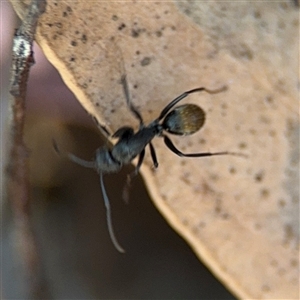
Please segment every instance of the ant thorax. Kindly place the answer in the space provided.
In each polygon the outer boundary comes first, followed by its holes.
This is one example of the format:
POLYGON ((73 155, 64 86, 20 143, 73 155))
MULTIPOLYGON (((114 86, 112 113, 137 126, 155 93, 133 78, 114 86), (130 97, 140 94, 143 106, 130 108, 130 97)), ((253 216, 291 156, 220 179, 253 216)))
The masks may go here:
MULTIPOLYGON (((141 153, 145 148, 158 133, 156 126, 147 126, 145 127, 141 127, 138 131, 134 133, 131 127, 125 127, 121 129, 121 135, 119 131, 117 136, 120 136, 119 140, 112 149, 111 154, 114 160, 127 164, 131 162, 134 158, 141 154, 141 153)), ((116 134, 113 135, 116 136, 116 134)))

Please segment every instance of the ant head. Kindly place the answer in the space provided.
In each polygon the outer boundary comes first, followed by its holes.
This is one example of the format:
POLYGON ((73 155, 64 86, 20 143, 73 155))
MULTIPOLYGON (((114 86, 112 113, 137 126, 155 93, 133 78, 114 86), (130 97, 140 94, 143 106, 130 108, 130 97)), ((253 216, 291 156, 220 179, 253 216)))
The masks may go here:
POLYGON ((121 163, 114 160, 109 149, 105 147, 101 147, 96 150, 95 168, 96 168, 98 172, 109 173, 117 172, 121 169, 122 165, 121 163))
POLYGON ((168 132, 173 134, 180 135, 188 135, 192 134, 196 132, 204 125, 205 119, 205 113, 199 106, 192 104, 186 104, 177 107, 168 113, 164 119, 162 125, 163 129, 168 132))

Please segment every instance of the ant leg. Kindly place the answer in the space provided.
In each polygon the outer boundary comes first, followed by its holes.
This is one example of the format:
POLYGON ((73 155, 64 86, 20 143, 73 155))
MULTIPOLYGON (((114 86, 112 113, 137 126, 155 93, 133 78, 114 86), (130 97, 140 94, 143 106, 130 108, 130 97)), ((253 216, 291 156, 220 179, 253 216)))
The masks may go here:
POLYGON ((111 137, 112 135, 107 128, 103 125, 101 125, 95 117, 92 117, 93 120, 96 124, 102 135, 103 135, 107 137, 111 137))
POLYGON ((136 119, 138 119, 140 123, 140 127, 142 127, 144 124, 142 117, 140 113, 137 109, 132 103, 130 99, 130 97, 128 85, 126 78, 126 75, 122 75, 121 80, 121 82, 123 87, 124 95, 125 93, 126 102, 130 110, 136 119))
POLYGON ((158 163, 156 154, 155 149, 151 142, 149 144, 151 156, 155 169, 156 168, 158 167, 158 163))
POLYGON ((126 100, 127 105, 132 113, 136 119, 138 119, 140 123, 140 127, 142 127, 144 124, 143 119, 140 113, 137 109, 132 103, 130 98, 130 94, 127 80, 126 76, 126 72, 124 60, 122 52, 120 48, 116 45, 117 47, 117 52, 119 52, 119 56, 121 59, 120 63, 121 73, 122 73, 120 82, 121 82, 126 100))
POLYGON ((100 183, 103 196, 104 202, 106 209, 107 224, 109 232, 110 237, 116 249, 121 253, 125 253, 125 250, 121 247, 116 238, 114 232, 112 224, 111 211, 109 199, 106 192, 103 180, 103 175, 104 174, 100 173, 100 183))
POLYGON ((139 157, 139 159, 136 167, 134 172, 132 173, 133 175, 132 174, 131 178, 135 176, 139 173, 139 170, 143 162, 145 154, 145 149, 143 149, 140 154, 139 157))
POLYGON ((123 188, 123 189, 122 197, 127 204, 129 201, 129 191, 131 183, 132 178, 136 176, 139 172, 139 170, 143 162, 145 154, 145 149, 143 149, 139 156, 139 159, 136 167, 134 171, 127 175, 127 179, 125 184, 123 188))
POLYGON ((227 90, 227 86, 224 86, 220 88, 215 90, 210 90, 203 87, 198 88, 187 91, 177 97, 168 104, 162 111, 160 115, 156 120, 159 121, 163 118, 165 117, 165 116, 173 106, 174 106, 180 101, 186 97, 190 94, 198 92, 204 91, 210 94, 214 94, 227 90))
POLYGON ((167 136, 163 135, 166 146, 173 152, 177 155, 181 157, 203 157, 219 155, 231 155, 238 156, 247 157, 247 155, 240 153, 224 151, 222 152, 215 152, 213 153, 209 152, 197 153, 185 154, 180 151, 176 148, 172 142, 167 136))

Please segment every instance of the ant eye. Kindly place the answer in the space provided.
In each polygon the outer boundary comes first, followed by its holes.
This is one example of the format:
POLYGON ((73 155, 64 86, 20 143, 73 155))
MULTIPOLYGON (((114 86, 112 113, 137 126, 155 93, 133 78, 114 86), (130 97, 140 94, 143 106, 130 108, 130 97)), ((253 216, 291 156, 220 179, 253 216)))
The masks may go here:
POLYGON ((194 133, 200 129, 203 125, 205 121, 205 113, 199 106, 192 104, 182 105, 177 107, 169 113, 167 115, 163 121, 162 125, 163 129, 173 134, 182 135, 189 135, 194 133))

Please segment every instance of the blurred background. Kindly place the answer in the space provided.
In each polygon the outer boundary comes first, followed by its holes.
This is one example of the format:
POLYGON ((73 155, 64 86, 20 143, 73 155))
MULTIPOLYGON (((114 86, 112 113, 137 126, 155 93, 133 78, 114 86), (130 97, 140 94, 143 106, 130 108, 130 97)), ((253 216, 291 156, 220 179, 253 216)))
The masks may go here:
MULTIPOLYGON (((116 235, 120 243, 126 250, 125 254, 119 254, 113 246, 108 233, 104 207, 100 188, 99 177, 95 171, 78 166, 57 155, 53 150, 52 139, 56 140, 61 149, 88 160, 92 159, 96 150, 104 141, 91 117, 84 110, 62 81, 58 73, 45 58, 36 44, 34 48, 35 65, 31 68, 28 89, 25 141, 30 150, 31 212, 32 226, 40 258, 40 268, 43 279, 42 294, 44 299, 235 299, 196 257, 188 245, 167 223, 152 204, 140 176, 136 177, 131 184, 129 203, 125 203, 122 198, 122 190, 128 173, 133 170, 132 166, 125 168, 119 174, 104 176, 105 183, 108 195, 111 201, 113 222, 116 235)), ((2 299, 24 299, 29 297, 29 289, 20 255, 20 246, 12 210, 5 196, 3 176, 1 186, 2 226, 1 243, 2 299)), ((1 160, 2 173, 5 169, 6 147, 9 113, 9 80, 11 57, 12 37, 18 22, 8 2, 1 1, 1 160)))

